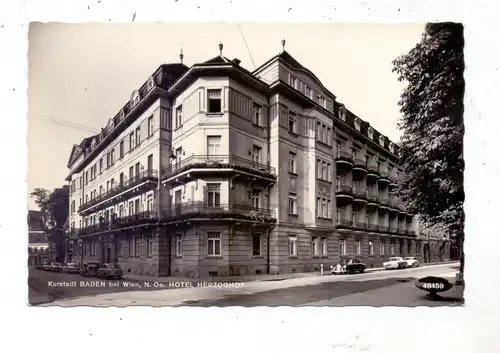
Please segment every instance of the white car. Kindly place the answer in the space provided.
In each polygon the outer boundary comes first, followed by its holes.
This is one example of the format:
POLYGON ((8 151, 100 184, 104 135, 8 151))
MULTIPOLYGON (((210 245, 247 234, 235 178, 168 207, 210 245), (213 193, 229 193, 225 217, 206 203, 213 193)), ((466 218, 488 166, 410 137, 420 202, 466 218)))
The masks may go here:
POLYGON ((383 263, 383 267, 387 270, 392 269, 399 269, 406 268, 407 266, 407 262, 401 257, 390 257, 389 260, 383 263))
POLYGON ((405 257, 404 259, 407 263, 407 267, 418 267, 419 265, 419 261, 413 257, 405 257))

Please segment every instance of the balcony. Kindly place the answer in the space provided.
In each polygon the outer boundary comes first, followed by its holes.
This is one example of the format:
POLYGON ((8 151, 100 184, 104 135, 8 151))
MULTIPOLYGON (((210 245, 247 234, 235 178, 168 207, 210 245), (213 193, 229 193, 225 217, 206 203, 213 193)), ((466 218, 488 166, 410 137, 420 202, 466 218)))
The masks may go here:
POLYGON ((372 178, 376 178, 378 179, 380 175, 379 172, 379 168, 377 164, 372 162, 368 163, 368 172, 367 177, 372 178))
POLYGON ((190 177, 190 174, 204 174, 213 175, 216 173, 230 173, 236 171, 241 171, 256 176, 261 176, 267 178, 276 179, 276 172, 275 168, 270 166, 241 157, 233 155, 193 155, 164 169, 162 175, 163 181, 167 183, 171 181, 176 177, 181 179, 190 177), (189 171, 190 173, 185 173, 189 171))
POLYGON ((342 218, 338 218, 336 221, 336 228, 341 229, 353 229, 354 227, 352 220, 342 218))
POLYGON ((378 192, 371 190, 370 190, 367 195, 368 201, 371 204, 378 204, 379 200, 379 196, 378 192))
POLYGON ((353 230, 380 233, 398 235, 410 236, 414 237, 416 232, 412 231, 405 230, 397 226, 392 226, 361 222, 353 221, 348 219, 342 218, 338 218, 336 222, 336 229, 353 230))
POLYGON ((367 230, 373 232, 378 232, 380 230, 380 226, 377 224, 373 224, 369 223, 368 225, 367 223, 367 230))
POLYGON ((356 186, 353 190, 353 194, 354 198, 353 202, 362 203, 367 203, 367 192, 365 188, 357 187, 356 186))
POLYGON ((390 204, 390 202, 389 198, 384 196, 385 197, 380 197, 379 200, 380 207, 385 209, 389 208, 390 204))
POLYGON ((386 225, 380 225, 378 226, 379 228, 379 232, 382 233, 390 233, 390 227, 386 225))
POLYGON ((105 233, 115 230, 119 230, 125 228, 139 226, 149 224, 154 224, 158 222, 158 218, 155 211, 144 211, 131 215, 127 216, 117 217, 111 220, 102 220, 100 223, 81 228, 78 233, 79 236, 96 234, 105 233))
POLYGON ((345 166, 352 167, 354 163, 354 162, 352 154, 350 152, 341 150, 337 150, 336 158, 336 162, 339 167, 342 166, 347 167, 345 166))
POLYGON ((388 184, 390 183, 389 172, 387 169, 381 168, 379 170, 380 180, 379 178, 379 183, 383 183, 388 184))
POLYGON ((100 194, 94 198, 84 203, 79 207, 78 212, 84 214, 91 213, 108 206, 107 203, 117 196, 126 196, 130 193, 134 192, 134 188, 141 186, 141 191, 144 192, 156 188, 158 180, 158 172, 152 169, 148 169, 130 178, 123 181, 123 182, 100 194))
POLYGON ((198 202, 192 203, 184 203, 178 206, 174 205, 172 209, 165 214, 165 222, 173 222, 186 221, 194 219, 212 220, 235 219, 245 220, 263 223, 274 223, 276 220, 274 210, 262 208, 255 208, 250 206, 231 204, 233 205, 210 205, 206 203, 198 202))
POLYGON ((367 172, 367 165, 366 160, 360 158, 356 158, 355 157, 354 162, 353 172, 357 174, 366 174, 367 172))
POLYGON ((393 188, 395 188, 398 184, 400 180, 400 177, 398 173, 391 171, 389 174, 389 186, 393 188))

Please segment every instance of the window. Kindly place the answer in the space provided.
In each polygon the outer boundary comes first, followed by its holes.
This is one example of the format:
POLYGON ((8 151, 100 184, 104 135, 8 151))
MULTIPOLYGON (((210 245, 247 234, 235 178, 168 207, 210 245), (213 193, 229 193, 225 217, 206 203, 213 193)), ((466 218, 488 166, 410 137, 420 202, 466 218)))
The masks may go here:
POLYGON ((322 95, 318 95, 318 104, 323 107, 326 108, 326 103, 325 99, 322 95))
POLYGON ((128 240, 129 256, 133 256, 134 254, 134 242, 132 237, 131 236, 128 240))
POLYGON ((327 239, 328 238, 324 237, 322 238, 321 239, 321 255, 326 256, 327 254, 327 239))
POLYGON ((297 237, 295 236, 289 236, 289 256, 297 256, 297 237))
POLYGON ((328 180, 328 179, 327 162, 323 161, 322 162, 322 170, 321 177, 322 175, 322 180, 328 180))
POLYGON ((134 256, 139 256, 140 239, 139 237, 135 237, 134 254, 134 256))
POLYGON ((297 80, 294 76, 290 75, 289 78, 289 82, 290 86, 293 86, 291 87, 296 88, 297 84, 297 80))
POLYGON ((182 256, 182 234, 178 233, 180 234, 176 234, 175 238, 176 250, 175 252, 176 256, 182 256))
POLYGON ((317 217, 327 218, 331 218, 331 200, 330 200, 326 198, 317 198, 317 204, 316 202, 317 212, 317 217))
POLYGON ((114 147, 110 152, 110 162, 112 166, 114 163, 114 147))
POLYGON ((312 91, 310 87, 306 85, 305 88, 305 93, 308 98, 311 98, 312 96, 312 91))
POLYGON ((327 163, 327 179, 324 179, 330 182, 332 181, 332 176, 333 172, 332 169, 332 165, 331 163, 327 163))
POLYGON ((129 168, 129 180, 132 180, 134 177, 134 167, 132 166, 130 167, 129 168))
POLYGON ((395 243, 393 242, 391 242, 390 247, 390 255, 394 255, 395 253, 395 243))
POLYGON ((317 256, 318 254, 318 237, 312 237, 311 240, 311 255, 313 256, 317 256))
POLYGON ((71 205, 71 211, 72 213, 75 212, 75 200, 72 200, 71 205))
POLYGON ((258 209, 260 208, 261 204, 260 205, 261 197, 261 191, 257 189, 253 189, 252 196, 252 207, 258 209))
POLYGON ((182 105, 180 105, 176 108, 175 123, 175 129, 181 128, 183 124, 183 110, 182 105))
POLYGON ((262 249, 261 248, 262 244, 261 239, 261 235, 259 234, 253 234, 252 238, 253 246, 252 255, 255 256, 261 256, 262 249))
POLYGON ((135 144, 137 148, 139 146, 141 142, 140 133, 140 127, 137 127, 135 131, 136 132, 135 141, 136 143, 135 144))
POLYGON ((220 188, 221 184, 219 183, 207 183, 207 203, 208 207, 220 207, 220 188))
POLYGON ((147 254, 148 256, 152 256, 153 250, 153 238, 150 234, 150 236, 148 236, 146 242, 147 240, 147 254))
POLYGON ((297 114, 292 112, 289 112, 288 127, 288 131, 291 133, 296 134, 297 132, 297 114))
POLYGON ((147 168, 149 171, 153 170, 153 154, 149 154, 151 155, 148 155, 147 160, 147 168))
POLYGON ((221 233, 219 232, 208 232, 207 235, 207 255, 210 256, 221 256, 221 233))
POLYGON ((169 114, 169 110, 162 107, 160 109, 160 128, 168 130, 170 130, 171 126, 170 125, 169 114))
POLYGON ((297 160, 296 162, 297 157, 296 153, 292 152, 289 152, 289 173, 293 173, 296 174, 297 172, 297 160))
POLYGON ((379 251, 380 255, 384 255, 385 253, 385 241, 381 240, 379 246, 379 251))
POLYGON ((257 163, 261 163, 261 157, 262 151, 261 147, 257 146, 258 145, 253 145, 252 150, 252 158, 253 162, 257 163))
POLYGON ((118 217, 121 218, 124 216, 124 206, 122 203, 119 207, 119 210, 118 217))
POLYGON ((346 255, 346 240, 342 239, 339 242, 339 254, 342 255, 346 255))
POLYGON ((253 124, 257 125, 258 126, 262 126, 262 123, 261 118, 262 120, 261 113, 261 105, 258 104, 254 102, 253 105, 253 124))
POLYGON ((321 165, 321 161, 322 163, 321 159, 317 159, 316 164, 316 168, 317 178, 320 179, 321 179, 322 174, 321 165))
POLYGON ((221 113, 222 111, 221 96, 221 90, 219 89, 210 89, 212 90, 207 90, 208 102, 207 112, 210 113, 221 113))
MULTIPOLYGON (((104 192, 104 188, 101 184, 99 191, 99 193, 101 196, 104 192)), ((109 186, 110 182, 108 180, 107 185, 107 191, 109 190, 109 186)))
POLYGON ((134 209, 134 202, 130 201, 128 205, 128 213, 129 215, 133 215, 135 214, 134 209))
POLYGON ((216 156, 221 154, 221 136, 207 136, 207 154, 210 156, 216 156))
POLYGON ((361 242, 360 240, 356 240, 355 243, 355 254, 357 255, 361 255, 361 242))
POLYGON ((147 200, 147 211, 154 211, 153 199, 153 195, 148 195, 147 200))
POLYGON ((129 148, 131 152, 134 148, 134 132, 131 132, 129 135, 129 148))
POLYGON ((150 116, 148 119, 148 137, 152 136, 152 135, 154 131, 154 123, 153 116, 150 116))
POLYGON ((140 162, 137 162, 135 165, 135 175, 138 176, 139 176, 140 172, 140 162))
POLYGON ((369 241, 368 244, 368 254, 370 255, 374 255, 374 250, 373 241, 369 241))
POLYGON ((175 150, 176 161, 175 159, 176 163, 180 163, 182 159, 182 155, 183 151, 182 147, 180 147, 175 150))
POLYGON ((122 186, 123 186, 124 182, 124 174, 122 171, 119 176, 119 185, 122 186))
POLYGON ((290 194, 289 196, 288 209, 288 213, 294 215, 298 214, 297 213, 297 196, 295 195, 290 194))
POLYGON ((99 161, 99 173, 102 173, 103 171, 103 159, 102 157, 99 161))

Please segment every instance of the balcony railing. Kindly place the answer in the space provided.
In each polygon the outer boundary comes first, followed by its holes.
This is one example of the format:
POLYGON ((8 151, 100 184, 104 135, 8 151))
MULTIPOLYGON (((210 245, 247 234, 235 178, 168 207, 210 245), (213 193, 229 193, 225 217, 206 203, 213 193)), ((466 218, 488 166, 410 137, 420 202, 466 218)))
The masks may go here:
POLYGON ((352 153, 342 150, 337 150, 336 159, 337 160, 347 161, 352 163, 353 161, 354 163, 352 153))
POLYGON ((359 187, 355 187, 353 190, 353 194, 357 197, 360 198, 364 198, 364 200, 367 196, 367 190, 364 188, 359 187))
POLYGON ((378 224, 361 222, 343 218, 338 218, 336 221, 337 228, 358 230, 374 232, 383 233, 388 233, 396 235, 415 236, 415 231, 410 231, 396 226, 380 225, 378 224))
POLYGON ((131 215, 113 218, 110 220, 103 220, 96 224, 84 227, 79 230, 79 235, 87 235, 100 232, 104 232, 136 225, 140 225, 148 223, 153 222, 153 223, 158 221, 157 215, 155 211, 143 211, 131 215))
POLYGON ((169 178, 190 169, 197 168, 236 168, 245 170, 251 172, 256 172, 262 174, 276 176, 275 168, 270 166, 241 157, 233 155, 193 155, 168 167, 163 170, 163 178, 169 178))
POLYGON ((375 162, 371 162, 367 164, 368 168, 368 171, 371 173, 379 175, 379 168, 378 164, 374 163, 375 162))
POLYGON ((173 204, 173 208, 165 214, 166 221, 172 221, 195 218, 209 218, 213 219, 234 218, 243 219, 266 222, 274 221, 275 217, 274 210, 262 208, 255 208, 250 206, 233 204, 231 205, 210 205, 207 203, 196 202, 192 203, 185 203, 177 206, 173 204))
POLYGON ((368 200, 374 202, 378 202, 379 200, 379 194, 377 192, 373 191, 369 191, 368 194, 368 200))
POLYGON ((80 212, 103 201, 121 193, 144 182, 149 181, 158 181, 158 172, 152 169, 148 169, 128 179, 126 179, 122 182, 106 191, 98 195, 92 199, 84 203, 79 207, 78 211, 80 212))
POLYGON ((367 230, 370 231, 374 231, 376 232, 380 230, 380 229, 379 225, 375 224, 373 224, 369 223, 368 225, 367 223, 367 230))
POLYGON ((352 185, 344 184, 337 184, 336 187, 336 193, 345 194, 352 194, 353 190, 353 189, 352 185))

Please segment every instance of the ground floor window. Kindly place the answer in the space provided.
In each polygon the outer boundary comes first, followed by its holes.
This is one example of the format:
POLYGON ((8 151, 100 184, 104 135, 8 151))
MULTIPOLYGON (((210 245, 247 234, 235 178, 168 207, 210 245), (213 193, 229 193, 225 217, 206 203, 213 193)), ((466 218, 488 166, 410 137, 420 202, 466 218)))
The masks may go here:
POLYGON ((178 233, 180 234, 176 234, 175 238, 176 250, 176 256, 182 256, 182 234, 178 233))
POLYGON ((289 236, 289 255, 292 256, 297 256, 297 237, 295 236, 289 236))
POLYGON ((261 256, 262 248, 262 238, 260 234, 253 234, 253 246, 252 255, 255 256, 261 256))
POLYGON ((339 242, 339 254, 342 255, 346 255, 346 240, 342 239, 339 242))
POLYGON ((385 241, 381 240, 383 241, 380 241, 379 250, 380 255, 384 255, 385 253, 385 241))
POLYGON ((135 239, 134 252, 134 256, 139 256, 140 237, 136 236, 135 239))
POLYGON ((395 243, 393 242, 391 242, 390 247, 390 255, 394 255, 395 253, 395 243))
POLYGON ((321 238, 321 243, 322 255, 325 256, 327 255, 327 238, 321 238))
POLYGON ((208 232, 207 237, 207 254, 210 256, 220 256, 221 254, 221 233, 219 232, 208 232))
POLYGON ((374 250, 373 241, 369 241, 368 244, 368 249, 369 255, 374 255, 374 250))
POLYGON ((147 237, 147 254, 148 256, 152 256, 153 252, 153 238, 151 235, 147 237))
POLYGON ((128 244, 129 256, 133 256, 134 254, 134 244, 133 239, 131 236, 128 240, 128 244))
POLYGON ((313 256, 317 256, 318 254, 318 237, 312 237, 311 240, 311 255, 313 256))
POLYGON ((355 243, 355 254, 357 255, 361 255, 361 242, 360 240, 356 240, 355 243))

